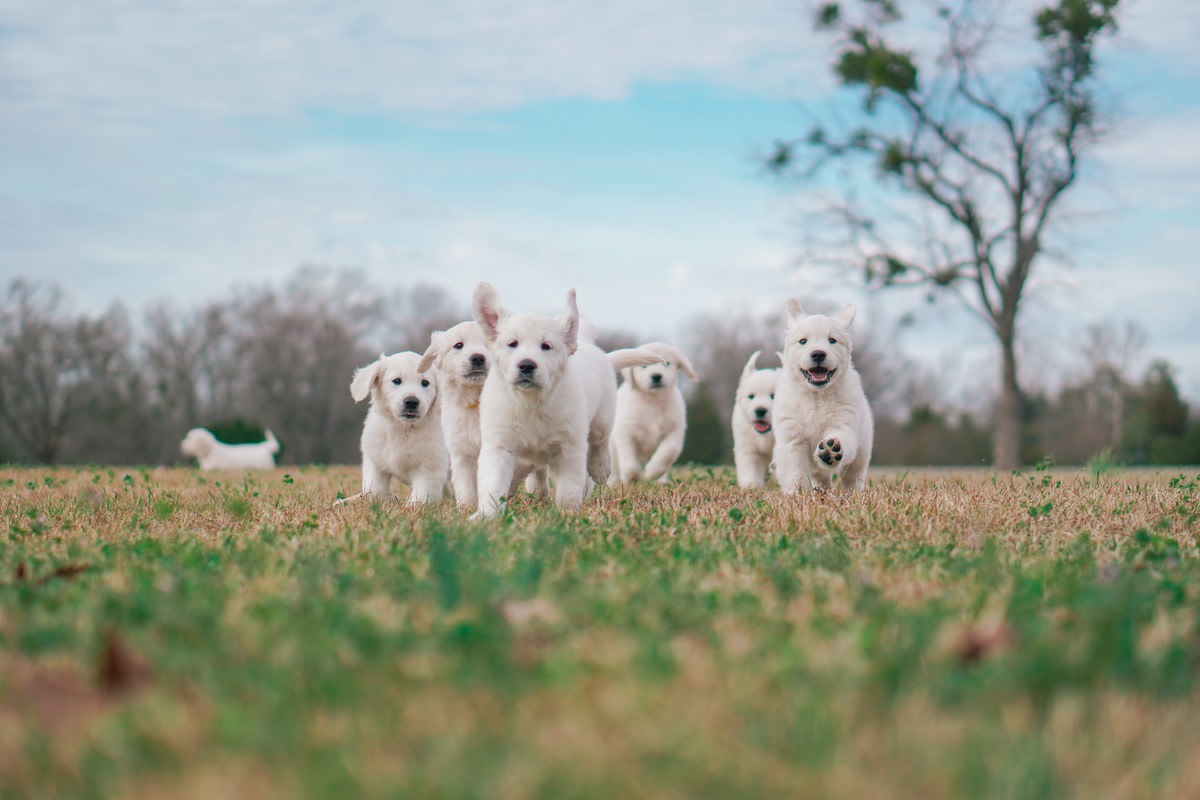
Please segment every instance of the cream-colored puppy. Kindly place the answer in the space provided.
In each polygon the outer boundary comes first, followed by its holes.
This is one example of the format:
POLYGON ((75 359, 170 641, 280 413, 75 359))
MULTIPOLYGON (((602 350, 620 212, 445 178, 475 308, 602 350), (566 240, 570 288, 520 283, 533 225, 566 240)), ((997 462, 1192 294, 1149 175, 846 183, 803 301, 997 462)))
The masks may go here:
POLYGON ((668 472, 682 451, 686 430, 686 406, 678 382, 679 371, 694 381, 697 376, 688 358, 675 346, 655 341, 637 348, 659 354, 663 363, 622 369, 624 381, 617 392, 616 411, 610 447, 613 471, 609 483, 629 483, 640 478, 650 481, 668 479, 668 472))
MULTIPOLYGON (((444 439, 451 461, 451 478, 458 508, 474 508, 478 503, 477 476, 481 440, 479 411, 482 391, 491 363, 488 344, 479 325, 471 320, 454 326, 445 331, 434 331, 429 345, 417 367, 421 373, 436 368, 440 396, 441 422, 444 439)), ((527 465, 521 464, 516 468, 510 494, 527 474, 531 475, 529 490, 543 500, 549 491, 545 469, 534 471, 527 465)))
POLYGON ((364 496, 392 499, 391 480, 395 479, 412 487, 407 504, 416 505, 439 501, 449 481, 450 461, 441 430, 436 374, 417 369, 422 356, 414 352, 403 352, 389 356, 381 355, 377 361, 356 370, 350 388, 355 403, 370 398, 370 404, 361 439, 363 492, 339 502, 344 502, 364 496))
POLYGON ((509 315, 503 308, 496 288, 480 282, 473 296, 472 311, 491 347, 492 365, 481 394, 480 417, 481 443, 478 478, 479 504, 474 519, 494 516, 508 492, 518 461, 548 467, 555 484, 555 502, 565 510, 580 509, 594 482, 605 483, 610 473, 609 439, 615 413, 616 369, 661 361, 658 355, 647 351, 631 350, 607 355, 592 342, 579 340, 580 320, 573 289, 567 295, 568 312, 558 318, 534 314, 509 315))
POLYGON ((837 475, 840 487, 849 490, 864 489, 873 445, 873 417, 858 374, 851 363, 852 345, 849 329, 857 310, 851 304, 835 317, 805 314, 798 301, 790 298, 787 304, 788 319, 783 362, 778 382, 774 412, 776 429, 775 474, 784 492, 790 494, 809 488, 829 488, 837 475))
POLYGON ((738 485, 745 488, 762 488, 772 460, 775 445, 775 436, 772 418, 778 373, 776 369, 757 369, 757 360, 761 351, 754 351, 745 365, 738 384, 731 422, 734 444, 734 458, 738 485))
POLYGON ((223 469, 271 469, 276 466, 274 458, 279 451, 280 445, 270 430, 265 431, 265 441, 258 443, 228 444, 218 441, 211 432, 203 428, 195 428, 190 430, 181 443, 182 454, 197 458, 200 469, 204 471, 223 469))

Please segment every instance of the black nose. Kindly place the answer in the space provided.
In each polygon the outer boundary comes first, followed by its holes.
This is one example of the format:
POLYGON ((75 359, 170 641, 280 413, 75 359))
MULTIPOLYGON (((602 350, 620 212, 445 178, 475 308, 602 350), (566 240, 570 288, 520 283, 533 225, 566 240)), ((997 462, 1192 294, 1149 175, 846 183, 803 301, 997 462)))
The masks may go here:
POLYGON ((419 407, 420 403, 419 399, 414 396, 409 396, 404 399, 404 406, 406 410, 415 410, 419 407))
POLYGON ((661 383, 663 376, 660 374, 651 374, 651 381, 654 383, 661 383))
POLYGON ((826 358, 826 352, 817 350, 819 351, 814 351, 809 355, 814 363, 819 364, 823 362, 826 358))
POLYGON ((527 375, 531 374, 537 369, 537 363, 530 359, 524 359, 517 364, 519 370, 523 375, 527 375))
POLYGON ((484 355, 480 354, 472 354, 470 357, 470 365, 477 368, 482 367, 486 364, 486 359, 484 355))
POLYGON ((767 409, 764 407, 758 407, 754 409, 754 413, 757 418, 761 418, 765 417, 767 413, 767 409))

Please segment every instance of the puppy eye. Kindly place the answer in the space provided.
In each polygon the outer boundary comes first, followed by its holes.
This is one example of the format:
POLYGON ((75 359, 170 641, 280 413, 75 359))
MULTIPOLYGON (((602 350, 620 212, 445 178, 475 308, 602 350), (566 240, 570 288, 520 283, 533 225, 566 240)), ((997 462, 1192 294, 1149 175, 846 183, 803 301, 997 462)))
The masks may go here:
POLYGON ((803 338, 799 340, 799 344, 803 345, 807 344, 807 338, 803 338))
POLYGON ((426 379, 421 380, 421 385, 423 388, 427 388, 430 384, 430 382, 426 379))
POLYGON ((830 337, 828 341, 831 345, 837 343, 837 339, 830 337))
POLYGON ((545 342, 544 341, 541 345, 541 349, 544 351, 548 351, 552 349, 551 345, 545 342))
POLYGON ((776 396, 772 393, 769 398, 773 400, 775 397, 776 396))
POLYGON ((402 383, 402 378, 398 377, 394 378, 393 378, 391 382, 395 385, 401 385, 402 383))
POLYGON ((459 342, 453 345, 453 349, 457 350, 461 350, 464 346, 464 342, 459 342))
POLYGON ((755 397, 754 393, 747 396, 749 400, 753 400, 755 397))
POLYGON ((508 347, 511 348, 515 348, 519 345, 517 340, 513 340, 508 343, 508 347))

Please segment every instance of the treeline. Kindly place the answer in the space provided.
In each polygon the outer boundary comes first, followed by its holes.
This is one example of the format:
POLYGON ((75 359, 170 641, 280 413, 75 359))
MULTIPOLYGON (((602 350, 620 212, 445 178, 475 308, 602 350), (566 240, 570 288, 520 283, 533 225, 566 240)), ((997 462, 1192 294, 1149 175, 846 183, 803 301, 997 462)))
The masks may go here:
MULTIPOLYGON (((360 271, 302 268, 279 286, 243 287, 198 308, 160 302, 136 314, 119 305, 99 314, 76 313, 60 287, 22 280, 9 283, 0 306, 0 462, 40 463, 165 464, 184 462, 178 444, 190 427, 209 427, 225 441, 256 441, 270 427, 283 444, 280 463, 356 463, 364 407, 354 405, 347 390, 353 370, 385 352, 424 350, 431 332, 468 318, 467 302, 427 286, 388 290, 370 283, 360 271)), ((1157 360, 1137 374, 1129 365, 1143 363, 1144 336, 1129 326, 1118 336, 1093 328, 1081 350, 1079 375, 1052 393, 1027 393, 1023 458, 1031 464, 1048 455, 1059 463, 1083 463, 1097 457, 1124 464, 1200 463, 1200 423, 1192 420, 1168 364, 1157 360)), ((897 352, 885 352, 877 339, 861 331, 856 334, 855 360, 877 415, 875 463, 903 465, 984 465, 991 462, 991 424, 930 395, 937 381, 897 352)), ((702 381, 689 387, 689 429, 683 459, 708 465, 731 462, 730 417, 738 378, 749 353, 761 349, 760 366, 776 365, 782 317, 721 314, 696 316, 683 327, 676 342, 690 355, 702 381)), ((638 333, 607 331, 599 338, 606 349, 640 343, 638 333)))

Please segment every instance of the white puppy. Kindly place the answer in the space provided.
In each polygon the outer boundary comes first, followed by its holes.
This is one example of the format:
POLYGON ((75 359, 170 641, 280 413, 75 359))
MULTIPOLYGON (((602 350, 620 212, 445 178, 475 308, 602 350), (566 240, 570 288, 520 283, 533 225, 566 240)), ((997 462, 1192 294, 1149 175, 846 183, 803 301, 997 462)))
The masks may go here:
POLYGON ((745 488, 762 488, 765 484, 765 478, 771 463, 775 445, 775 436, 772 416, 778 373, 777 369, 757 369, 756 364, 761 351, 754 351, 745 365, 738 384, 731 424, 734 442, 734 459, 738 485, 745 488))
POLYGON ((848 329, 855 315, 855 306, 849 305, 836 317, 805 314, 797 300, 791 299, 787 302, 788 324, 774 412, 776 432, 775 474, 784 492, 790 495, 806 488, 828 488, 837 474, 841 488, 852 490, 864 489, 873 445, 873 418, 858 374, 851 363, 852 343, 848 329))
POLYGON ((389 356, 381 355, 377 361, 356 370, 350 388, 355 403, 370 397, 370 404, 361 439, 362 465, 362 492, 339 502, 344 502, 364 496, 393 498, 390 483, 393 478, 412 487, 407 504, 414 505, 438 501, 442 496, 449 480, 450 461, 443 438, 439 416, 438 390, 434 373, 423 373, 417 368, 422 356, 413 352, 403 352, 389 356))
POLYGON ((229 444, 219 442, 211 432, 203 428, 195 428, 190 430, 181 443, 182 454, 197 458, 200 469, 205 471, 221 469, 271 469, 276 466, 274 457, 279 451, 280 445, 270 430, 265 431, 265 441, 259 443, 229 444))
POLYGON ((659 362, 662 358, 648 351, 630 350, 607 355, 591 342, 579 340, 580 320, 573 289, 567 295, 568 313, 558 318, 533 314, 509 315, 501 306, 499 294, 490 284, 480 282, 473 296, 472 312, 490 344, 493 364, 482 390, 480 412, 481 444, 478 479, 479 503, 475 518, 494 516, 510 486, 518 460, 548 467, 555 484, 555 502, 566 511, 580 508, 594 482, 605 483, 611 470, 608 443, 615 413, 616 377, 613 369, 659 362))
MULTIPOLYGON (((451 461, 451 477, 458 507, 465 509, 477 506, 477 474, 481 440, 479 414, 482 390, 490 367, 489 348, 480 325, 470 320, 454 326, 445 331, 434 331, 431 342, 416 368, 421 372, 436 368, 443 436, 451 461)), ((529 490, 541 499, 548 495, 547 477, 544 468, 533 472, 528 465, 522 464, 515 471, 511 492, 527 474, 532 474, 529 490)))
POLYGON ((610 447, 613 474, 609 482, 629 483, 638 478, 667 481, 669 468, 673 465, 683 448, 686 429, 686 405, 677 381, 679 371, 695 381, 697 376, 688 358, 678 348, 657 341, 639 347, 662 357, 662 363, 623 369, 624 381, 617 392, 616 413, 610 447))

